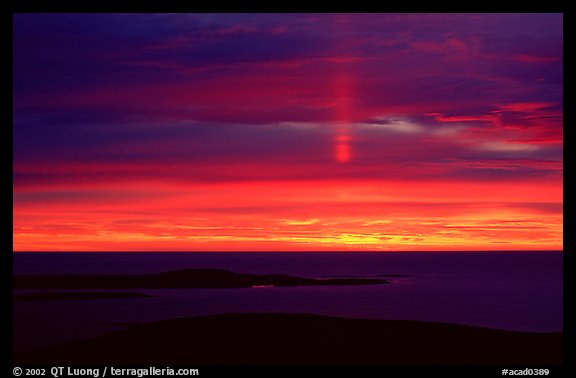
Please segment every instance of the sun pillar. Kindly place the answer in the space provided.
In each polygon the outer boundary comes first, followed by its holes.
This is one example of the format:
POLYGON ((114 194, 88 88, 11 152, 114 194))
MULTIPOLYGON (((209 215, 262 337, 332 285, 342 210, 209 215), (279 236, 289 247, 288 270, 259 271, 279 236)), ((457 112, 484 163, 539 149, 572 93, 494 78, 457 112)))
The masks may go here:
POLYGON ((335 82, 335 94, 336 98, 335 103, 335 121, 336 125, 335 132, 336 133, 334 142, 335 150, 335 160, 339 163, 348 163, 352 157, 351 145, 350 144, 351 140, 349 126, 351 119, 351 104, 350 75, 347 73, 340 70, 336 75, 334 82, 335 82))

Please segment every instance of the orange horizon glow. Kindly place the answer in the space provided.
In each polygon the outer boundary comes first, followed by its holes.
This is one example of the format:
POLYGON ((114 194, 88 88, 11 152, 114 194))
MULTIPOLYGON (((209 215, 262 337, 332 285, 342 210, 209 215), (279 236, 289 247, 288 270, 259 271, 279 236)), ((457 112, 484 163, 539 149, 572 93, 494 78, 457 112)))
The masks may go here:
POLYGON ((400 181, 324 182, 267 182, 190 185, 182 183, 170 186, 139 183, 108 184, 93 195, 73 203, 64 199, 43 204, 16 204, 14 220, 14 251, 126 251, 149 250, 185 251, 321 251, 484 250, 562 250, 562 218, 544 208, 530 207, 530 203, 562 199, 562 190, 558 185, 542 184, 526 190, 526 182, 509 186, 508 193, 517 193, 515 202, 510 202, 508 194, 497 185, 487 183, 483 184, 428 182, 406 184, 400 181))

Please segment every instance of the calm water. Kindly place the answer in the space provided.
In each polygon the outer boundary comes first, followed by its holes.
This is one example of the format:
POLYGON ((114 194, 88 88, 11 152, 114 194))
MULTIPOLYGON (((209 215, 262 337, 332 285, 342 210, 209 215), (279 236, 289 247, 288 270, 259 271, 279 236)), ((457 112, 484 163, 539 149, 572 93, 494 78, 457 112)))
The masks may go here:
POLYGON ((394 284, 369 286, 232 289, 141 290, 159 295, 158 297, 88 301, 58 301, 14 302, 15 350, 22 350, 95 335, 120 328, 113 323, 137 322, 188 316, 235 312, 295 312, 366 318, 438 321, 514 330, 545 332, 562 330, 563 291, 562 286, 562 254, 558 252, 405 253, 18 253, 14 255, 14 274, 49 273, 150 273, 187 268, 218 268, 247 273, 281 273, 305 277, 336 275, 404 274, 411 276, 393 279, 394 284))

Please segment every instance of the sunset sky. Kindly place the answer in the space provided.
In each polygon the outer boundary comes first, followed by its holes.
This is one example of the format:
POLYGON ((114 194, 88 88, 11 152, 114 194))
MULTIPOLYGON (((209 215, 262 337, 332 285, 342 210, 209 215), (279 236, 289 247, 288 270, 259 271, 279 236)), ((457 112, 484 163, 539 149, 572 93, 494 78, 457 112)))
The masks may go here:
POLYGON ((562 120, 562 14, 16 14, 14 18, 13 231, 14 251, 300 251, 491 250, 562 249, 562 120))

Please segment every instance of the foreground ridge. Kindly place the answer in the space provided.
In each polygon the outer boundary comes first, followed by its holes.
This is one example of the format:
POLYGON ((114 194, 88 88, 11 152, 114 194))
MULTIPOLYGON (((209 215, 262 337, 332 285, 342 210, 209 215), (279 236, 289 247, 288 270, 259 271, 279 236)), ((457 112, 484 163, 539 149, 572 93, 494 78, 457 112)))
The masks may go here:
POLYGON ((520 364, 529 365, 562 363, 562 333, 530 333, 500 330, 443 323, 342 318, 309 314, 256 313, 252 314, 225 314, 158 321, 132 326, 122 330, 85 340, 63 344, 15 356, 15 362, 22 364, 45 364, 57 362, 63 364, 104 364, 112 361, 116 364, 209 364, 213 365, 350 364, 410 365, 417 364, 520 364))

